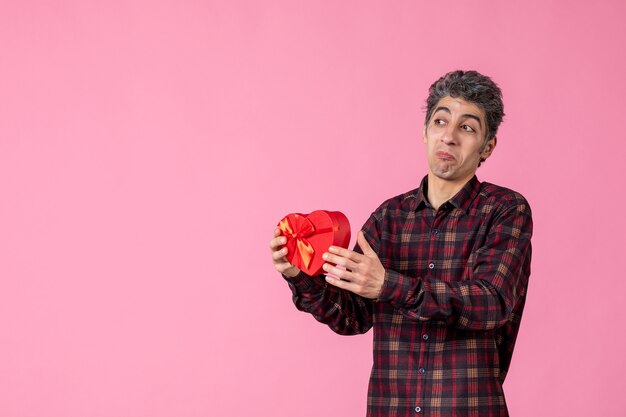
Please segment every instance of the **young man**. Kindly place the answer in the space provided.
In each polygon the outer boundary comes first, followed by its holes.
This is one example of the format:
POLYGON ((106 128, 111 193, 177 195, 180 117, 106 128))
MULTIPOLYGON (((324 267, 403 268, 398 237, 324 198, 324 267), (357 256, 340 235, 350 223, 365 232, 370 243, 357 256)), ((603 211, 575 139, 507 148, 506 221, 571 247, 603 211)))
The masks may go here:
POLYGON ((521 194, 492 184, 479 182, 475 175, 477 168, 490 157, 497 143, 496 133, 504 115, 500 89, 492 80, 474 71, 454 71, 443 76, 430 87, 423 136, 430 170, 418 188, 385 201, 370 217, 358 234, 356 251, 333 247, 324 255, 326 276, 308 277, 286 261, 286 240, 277 228, 270 244, 274 266, 288 281, 297 308, 307 312, 339 334, 359 334, 374 328, 374 360, 368 391, 368 416, 508 416, 502 385, 508 371, 525 301, 530 272, 532 221, 530 207, 521 194))

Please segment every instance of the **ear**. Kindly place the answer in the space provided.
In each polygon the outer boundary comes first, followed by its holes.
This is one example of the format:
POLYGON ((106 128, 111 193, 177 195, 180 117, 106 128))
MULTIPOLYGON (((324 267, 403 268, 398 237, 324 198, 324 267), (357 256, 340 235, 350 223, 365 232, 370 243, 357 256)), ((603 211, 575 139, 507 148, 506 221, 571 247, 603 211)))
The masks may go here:
POLYGON ((483 161, 485 160, 491 155, 497 144, 497 137, 494 137, 488 141, 484 146, 483 149, 480 154, 483 161))
POLYGON ((427 124, 425 123, 423 127, 423 143, 427 144, 427 124))

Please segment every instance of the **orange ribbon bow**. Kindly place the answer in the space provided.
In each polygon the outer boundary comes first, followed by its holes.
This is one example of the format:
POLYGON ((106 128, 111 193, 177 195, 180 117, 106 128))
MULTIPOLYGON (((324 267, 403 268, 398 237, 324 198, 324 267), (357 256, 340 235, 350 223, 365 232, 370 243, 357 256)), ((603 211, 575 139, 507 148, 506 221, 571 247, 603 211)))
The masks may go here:
POLYGON ((314 255, 314 248, 306 238, 315 234, 315 228, 309 219, 298 214, 291 215, 295 224, 291 223, 288 216, 281 220, 278 227, 287 238, 287 246, 289 254, 294 254, 291 264, 298 265, 298 258, 306 268, 308 268, 314 255))

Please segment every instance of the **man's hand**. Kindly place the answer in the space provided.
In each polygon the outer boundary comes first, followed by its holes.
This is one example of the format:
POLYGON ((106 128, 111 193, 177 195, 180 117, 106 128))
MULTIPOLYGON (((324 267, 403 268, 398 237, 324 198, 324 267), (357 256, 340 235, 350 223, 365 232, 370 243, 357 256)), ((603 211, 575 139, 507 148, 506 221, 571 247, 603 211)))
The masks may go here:
POLYGON ((363 254, 339 247, 331 246, 328 253, 323 254, 323 259, 328 262, 323 265, 323 269, 327 272, 326 281, 330 284, 370 299, 375 299, 379 296, 385 277, 385 270, 377 255, 366 240, 362 231, 359 231, 357 238, 358 243, 363 252, 363 254), (331 265, 330 263, 336 264, 337 266, 331 265))
POLYGON ((272 253, 272 259, 276 270, 285 276, 293 278, 299 274, 300 270, 289 262, 286 258, 288 251, 287 247, 281 247, 287 243, 287 239, 285 236, 281 236, 281 230, 277 227, 274 232, 274 238, 270 242, 270 249, 272 253))

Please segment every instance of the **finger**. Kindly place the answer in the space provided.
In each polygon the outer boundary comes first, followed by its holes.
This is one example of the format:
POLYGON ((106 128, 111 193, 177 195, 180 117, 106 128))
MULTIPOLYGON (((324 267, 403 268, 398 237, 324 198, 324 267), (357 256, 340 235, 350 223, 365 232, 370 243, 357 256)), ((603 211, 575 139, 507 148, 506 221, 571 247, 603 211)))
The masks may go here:
POLYGON ((275 251, 272 253, 272 257, 274 261, 277 261, 282 259, 285 261, 287 261, 285 257, 286 256, 288 252, 287 248, 282 248, 282 249, 275 251))
POLYGON ((333 276, 327 275, 325 277, 326 282, 336 287, 347 290, 353 292, 355 292, 356 286, 350 282, 335 278, 333 276))
POLYGON ((325 253, 322 257, 325 261, 346 267, 348 269, 353 270, 357 268, 357 263, 348 258, 333 254, 329 253, 325 253))
POLYGON ((344 280, 353 281, 358 280, 355 274, 348 270, 335 266, 331 264, 325 263, 322 267, 325 272, 340 279, 344 280))
POLYGON ((283 262, 285 263, 276 263, 274 264, 275 268, 278 272, 283 273, 292 268, 293 268, 293 265, 287 262, 283 262))
POLYGON ((276 237, 271 240, 270 241, 270 248, 273 252, 288 242, 285 236, 278 236, 280 237, 276 237))
POLYGON ((328 251, 332 254, 338 255, 342 257, 347 258, 354 261, 358 263, 363 256, 363 255, 354 251, 337 246, 331 246, 328 251))
POLYGON ((330 277, 335 279, 339 280, 340 278, 330 273, 324 273, 324 276, 330 277))
POLYGON ((371 247, 369 243, 365 237, 363 231, 359 231, 357 237, 357 242, 365 255, 368 255, 375 254, 374 250, 371 247))

